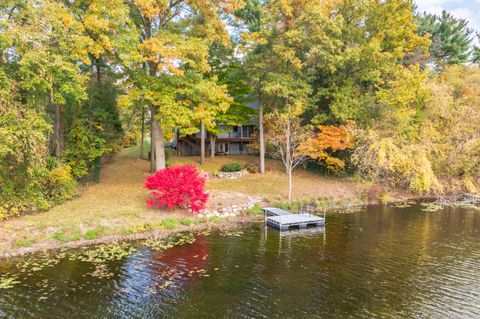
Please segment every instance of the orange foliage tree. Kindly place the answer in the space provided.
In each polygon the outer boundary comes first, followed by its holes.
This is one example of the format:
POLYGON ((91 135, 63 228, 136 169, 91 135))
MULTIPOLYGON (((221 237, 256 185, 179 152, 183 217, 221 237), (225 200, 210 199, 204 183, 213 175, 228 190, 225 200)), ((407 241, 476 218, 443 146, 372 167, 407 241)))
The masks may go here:
POLYGON ((300 149, 310 157, 318 161, 326 164, 327 169, 337 172, 341 170, 345 167, 345 162, 341 159, 334 156, 333 154, 340 151, 352 148, 354 146, 353 135, 351 130, 352 122, 350 122, 346 125, 341 125, 337 126, 331 125, 321 125, 317 127, 319 132, 310 137, 301 145, 300 149))

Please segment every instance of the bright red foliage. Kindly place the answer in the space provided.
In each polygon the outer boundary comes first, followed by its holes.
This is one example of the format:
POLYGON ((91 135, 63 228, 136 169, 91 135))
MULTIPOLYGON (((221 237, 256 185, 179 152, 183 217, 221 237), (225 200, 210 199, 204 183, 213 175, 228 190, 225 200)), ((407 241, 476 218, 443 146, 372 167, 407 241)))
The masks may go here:
POLYGON ((151 207, 166 207, 170 209, 177 207, 190 209, 194 212, 198 212, 204 209, 209 195, 205 191, 206 176, 200 173, 195 166, 191 165, 169 167, 159 171, 154 175, 147 177, 145 188, 152 190, 151 194, 153 198, 147 200, 147 205, 151 207))

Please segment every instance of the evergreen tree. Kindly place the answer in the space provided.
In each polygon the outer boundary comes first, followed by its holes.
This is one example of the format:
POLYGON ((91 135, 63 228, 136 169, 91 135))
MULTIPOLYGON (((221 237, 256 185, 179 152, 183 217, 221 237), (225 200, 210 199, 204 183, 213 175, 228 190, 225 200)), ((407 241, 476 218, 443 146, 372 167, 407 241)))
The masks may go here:
POLYGON ((462 19, 458 19, 444 10, 440 16, 432 14, 425 13, 416 16, 419 35, 429 35, 431 43, 429 47, 429 58, 416 57, 423 65, 431 63, 441 68, 445 65, 450 64, 460 64, 468 61, 471 53, 472 37, 473 30, 468 27, 468 21, 462 19))

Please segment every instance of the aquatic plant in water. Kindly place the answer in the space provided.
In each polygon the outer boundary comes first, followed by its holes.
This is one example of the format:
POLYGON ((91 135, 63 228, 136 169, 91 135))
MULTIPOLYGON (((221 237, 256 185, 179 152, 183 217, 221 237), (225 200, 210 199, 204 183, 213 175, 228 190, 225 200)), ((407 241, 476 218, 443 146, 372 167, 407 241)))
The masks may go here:
POLYGON ((100 278, 109 278, 114 276, 114 273, 110 272, 108 269, 107 265, 103 264, 96 264, 94 272, 87 274, 93 277, 100 278))
POLYGON ((144 245, 154 250, 159 251, 165 250, 181 245, 194 243, 196 239, 194 235, 190 233, 180 233, 182 234, 175 235, 166 240, 162 241, 155 238, 150 238, 144 241, 144 245))
POLYGON ((46 255, 41 258, 36 257, 32 259, 20 262, 16 264, 17 269, 18 269, 23 273, 35 272, 40 271, 46 268, 56 266, 61 260, 61 259, 65 258, 67 254, 63 251, 54 255, 56 256, 50 255, 46 255))
POLYGON ((9 289, 13 288, 15 284, 19 283, 21 282, 16 279, 19 277, 15 276, 9 276, 5 275, 5 276, 0 277, 0 289, 9 289))
POLYGON ((244 233, 243 231, 233 230, 224 230, 220 232, 221 237, 222 236, 231 237, 241 237, 244 233))
POLYGON ((436 203, 422 203, 421 205, 425 207, 425 208, 422 209, 422 211, 431 212, 435 212, 440 210, 443 209, 443 206, 436 203))
POLYGON ((111 244, 100 245, 96 248, 88 250, 79 256, 78 255, 78 259, 83 261, 97 263, 103 263, 109 261, 120 260, 126 256, 130 255, 134 250, 134 248, 127 244, 123 243, 115 243, 111 244))
POLYGON ((407 201, 408 202, 403 202, 397 203, 394 205, 393 206, 393 207, 398 208, 408 208, 413 207, 411 206, 415 204, 415 202, 407 201))

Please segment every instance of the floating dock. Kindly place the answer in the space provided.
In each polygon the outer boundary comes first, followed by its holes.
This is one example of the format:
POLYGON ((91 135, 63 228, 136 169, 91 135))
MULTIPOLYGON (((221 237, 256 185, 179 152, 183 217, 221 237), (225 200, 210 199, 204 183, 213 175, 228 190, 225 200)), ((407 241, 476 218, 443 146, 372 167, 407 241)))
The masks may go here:
POLYGON ((298 214, 293 214, 287 211, 277 208, 268 207, 263 209, 265 214, 266 224, 272 227, 276 228, 280 230, 287 230, 294 227, 297 228, 305 228, 309 226, 322 227, 325 225, 325 218, 321 217, 308 213, 303 212, 298 214))

